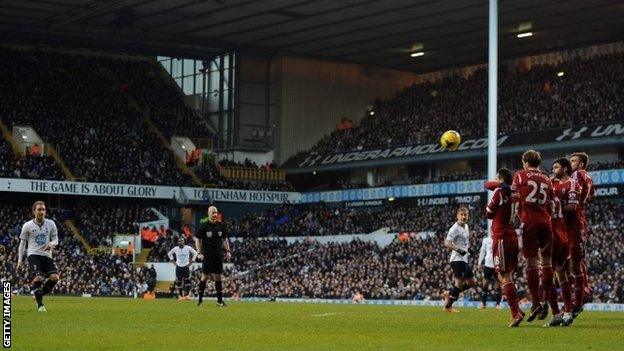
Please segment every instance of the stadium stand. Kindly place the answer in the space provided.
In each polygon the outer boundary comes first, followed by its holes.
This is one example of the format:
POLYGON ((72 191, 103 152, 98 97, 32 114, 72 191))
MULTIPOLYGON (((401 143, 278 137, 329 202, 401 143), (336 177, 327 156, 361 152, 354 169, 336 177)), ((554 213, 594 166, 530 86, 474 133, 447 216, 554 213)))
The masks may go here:
POLYGON ((0 137, 0 177, 13 178, 41 179, 52 180, 64 180, 65 178, 61 169, 52 157, 43 155, 34 155, 28 154, 21 158, 14 155, 10 145, 6 140, 0 137))
POLYGON ((130 108, 123 92, 115 83, 111 72, 107 66, 113 59, 49 51, 11 49, 3 47, 0 51, 0 73, 3 83, 0 91, 4 98, 0 113, 9 128, 15 125, 31 125, 45 141, 53 144, 75 176, 94 182, 187 185, 192 183, 179 171, 173 161, 173 155, 163 148, 147 130, 135 110, 130 108))
MULTIPOLYGON (((624 99, 620 93, 624 87, 624 67, 622 54, 610 54, 587 59, 579 58, 563 62, 557 66, 549 65, 535 65, 529 70, 518 67, 509 67, 500 70, 499 85, 499 133, 541 130, 558 127, 624 119, 624 99), (557 77, 557 72, 565 72, 564 77, 557 77)), ((439 82, 417 84, 396 93, 394 97, 385 101, 377 100, 374 104, 375 114, 364 117, 358 126, 334 131, 323 138, 308 151, 312 154, 322 154, 376 147, 435 142, 448 126, 455 126, 464 138, 485 136, 486 127, 487 71, 479 68, 472 76, 466 78, 457 76, 446 78, 439 82)))
POLYGON ((109 67, 115 74, 120 83, 122 91, 127 92, 146 112, 154 123, 165 136, 167 140, 173 135, 181 135, 192 137, 212 138, 213 134, 207 124, 202 121, 182 100, 182 95, 177 86, 171 80, 157 63, 150 60, 120 59, 109 62, 109 67))
MULTIPOLYGON (((277 208, 268 210, 260 214, 246 214, 239 222, 226 218, 226 224, 232 236, 239 237, 260 237, 275 236, 279 237, 294 236, 314 236, 369 233, 382 228, 387 228, 391 232, 403 232, 428 231, 446 223, 452 223, 454 216, 454 205, 428 207, 424 206, 391 206, 379 209, 364 210, 333 208, 321 204, 308 206, 291 204, 284 204, 277 208)), ((475 220, 480 222, 480 217, 475 220)))
MULTIPOLYGON (((411 234, 408 241, 396 240, 388 246, 382 247, 374 243, 358 241, 322 244, 310 239, 289 244, 283 239, 266 239, 274 232, 268 231, 256 238, 233 239, 234 267, 229 273, 231 278, 226 279, 226 291, 244 296, 267 297, 350 298, 358 292, 368 299, 441 299, 441 293, 451 281, 447 250, 443 248, 444 235, 454 220, 454 211, 457 205, 386 209, 375 215, 365 211, 377 227, 388 225, 392 232, 431 232, 432 236, 411 234), (386 213, 387 221, 380 220, 386 213)), ((624 211, 624 200, 620 198, 606 198, 595 201, 589 208, 589 221, 592 227, 588 249, 591 283, 595 288, 594 302, 605 302, 616 303, 624 301, 624 275, 621 268, 624 237, 619 231, 624 211)), ((477 250, 485 233, 482 218, 483 208, 479 206, 471 210, 471 246, 477 250)), ((159 249, 150 251, 150 261, 169 261, 165 256, 169 249, 175 245, 175 238, 170 238, 161 242, 159 249)), ((345 221, 342 215, 318 210, 328 215, 328 220, 334 223, 326 228, 336 228, 345 221)), ((518 274, 516 280, 521 289, 526 285, 524 274, 518 274)), ((466 299, 478 300, 477 290, 464 294, 466 299)), ((483 273, 472 257, 471 262, 479 279, 483 273)), ((288 220, 296 223, 298 217, 293 217, 288 220)), ((278 222, 278 218, 272 217, 269 221, 278 222)), ((525 262, 520 258, 521 271, 525 262)))
POLYGON ((112 204, 103 204, 81 203, 72 210, 72 213, 76 219, 76 224, 80 230, 82 235, 92 247, 105 246, 111 247, 113 240, 114 234, 135 234, 139 232, 139 223, 144 222, 153 221, 158 219, 153 212, 146 208, 138 205, 112 204))
MULTIPOLYGON (((72 235, 70 231, 63 222, 64 212, 59 210, 54 210, 48 213, 48 218, 53 219, 57 226, 59 234, 59 244, 55 251, 55 262, 59 270, 61 280, 55 289, 56 293, 72 295, 90 294, 108 296, 127 296, 146 291, 149 278, 147 267, 136 268, 130 264, 131 257, 112 256, 110 252, 98 252, 88 253, 72 235)), ((20 293, 29 293, 30 281, 27 264, 15 271, 19 241, 19 236, 22 224, 31 218, 30 209, 26 206, 2 205, 0 209, 0 243, 9 249, 4 253, 0 253, 3 264, 0 268, 0 277, 7 280, 11 281, 20 293)))

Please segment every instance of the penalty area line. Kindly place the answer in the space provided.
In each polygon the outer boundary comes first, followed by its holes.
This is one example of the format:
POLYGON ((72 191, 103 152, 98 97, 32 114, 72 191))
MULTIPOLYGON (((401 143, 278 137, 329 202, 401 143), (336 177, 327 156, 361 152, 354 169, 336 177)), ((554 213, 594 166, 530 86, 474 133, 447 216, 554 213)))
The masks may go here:
POLYGON ((341 315, 346 313, 344 312, 332 312, 332 313, 314 314, 311 316, 316 317, 323 317, 335 315, 341 315))

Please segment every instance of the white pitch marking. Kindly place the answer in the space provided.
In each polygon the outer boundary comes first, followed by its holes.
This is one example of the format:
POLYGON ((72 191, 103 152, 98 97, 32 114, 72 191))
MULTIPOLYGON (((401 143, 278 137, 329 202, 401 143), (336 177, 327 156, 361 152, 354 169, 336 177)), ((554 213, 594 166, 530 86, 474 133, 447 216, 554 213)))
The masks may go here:
POLYGON ((328 313, 318 314, 311 315, 314 317, 324 317, 334 315, 338 315, 345 314, 345 312, 336 312, 332 313, 328 313))

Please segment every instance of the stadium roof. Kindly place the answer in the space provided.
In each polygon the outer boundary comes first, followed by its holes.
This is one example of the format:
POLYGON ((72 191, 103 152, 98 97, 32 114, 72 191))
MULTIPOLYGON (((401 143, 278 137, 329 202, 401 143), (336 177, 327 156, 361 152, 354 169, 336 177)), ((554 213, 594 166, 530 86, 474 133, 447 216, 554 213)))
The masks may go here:
MULTIPOLYGON (((247 52, 265 54, 283 52, 300 56, 356 62, 417 71, 425 71, 485 62, 487 53, 488 0, 104 0, 94 1, 72 0, 0 0, 0 40, 7 43, 41 43, 76 46, 148 54, 158 54, 178 57, 202 57, 238 47, 247 52), (410 58, 411 51, 418 51, 420 44, 425 56, 410 58)), ((624 36, 624 3, 620 0, 525 0, 521 1, 503 0, 500 5, 500 49, 502 58, 619 40, 624 36), (517 33, 531 31, 533 36, 521 39, 516 37, 517 33)))

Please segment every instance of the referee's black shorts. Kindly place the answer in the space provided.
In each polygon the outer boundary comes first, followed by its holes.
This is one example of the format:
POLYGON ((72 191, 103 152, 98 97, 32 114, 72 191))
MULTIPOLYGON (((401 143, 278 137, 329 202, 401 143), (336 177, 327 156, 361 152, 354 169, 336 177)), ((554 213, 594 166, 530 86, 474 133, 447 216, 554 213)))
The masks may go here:
POLYGON ((484 278, 487 280, 492 282, 497 280, 496 274, 495 272, 495 268, 485 266, 484 269, 484 278))
POLYGON ((176 266, 176 280, 181 281, 181 280, 190 278, 190 270, 189 266, 183 267, 176 266))
POLYGON ((209 254, 204 256, 202 264, 202 273, 207 274, 223 274, 223 256, 216 254, 209 254))
POLYGON ((463 279, 470 279, 474 277, 474 275, 471 268, 467 262, 461 261, 454 261, 452 262, 451 263, 451 267, 453 271, 453 274, 454 278, 463 279))
POLYGON ((39 276, 48 277, 52 274, 58 274, 57 268, 53 260, 47 256, 37 255, 32 254, 27 257, 30 273, 32 277, 39 276))

